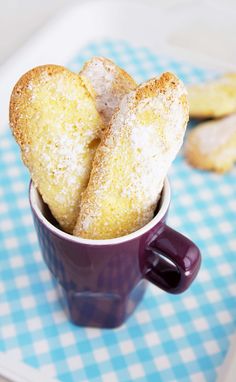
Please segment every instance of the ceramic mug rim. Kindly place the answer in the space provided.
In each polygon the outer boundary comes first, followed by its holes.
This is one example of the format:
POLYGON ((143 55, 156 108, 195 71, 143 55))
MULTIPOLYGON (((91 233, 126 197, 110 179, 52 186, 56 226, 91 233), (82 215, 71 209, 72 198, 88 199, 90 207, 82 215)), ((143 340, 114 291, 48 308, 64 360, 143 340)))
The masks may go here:
POLYGON ((41 210, 39 204, 41 197, 38 192, 31 179, 29 189, 29 199, 31 208, 34 213, 44 226, 55 235, 59 237, 64 240, 79 244, 103 246, 106 245, 112 245, 124 243, 137 238, 143 235, 149 231, 159 223, 167 212, 170 202, 171 193, 170 189, 170 185, 167 176, 164 181, 161 197, 161 204, 160 208, 158 212, 153 219, 144 226, 136 231, 132 233, 117 238, 107 239, 88 239, 77 237, 63 231, 56 227, 46 219, 41 210))

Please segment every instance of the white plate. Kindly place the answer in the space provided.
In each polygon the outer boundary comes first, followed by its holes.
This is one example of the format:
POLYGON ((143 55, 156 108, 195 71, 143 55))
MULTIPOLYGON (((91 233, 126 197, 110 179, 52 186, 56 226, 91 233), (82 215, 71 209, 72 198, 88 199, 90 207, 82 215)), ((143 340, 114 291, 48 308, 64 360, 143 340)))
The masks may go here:
POLYGON ((29 366, 14 360, 12 355, 5 354, 0 352, 0 382, 60 382, 57 380, 49 378, 43 373, 29 366))

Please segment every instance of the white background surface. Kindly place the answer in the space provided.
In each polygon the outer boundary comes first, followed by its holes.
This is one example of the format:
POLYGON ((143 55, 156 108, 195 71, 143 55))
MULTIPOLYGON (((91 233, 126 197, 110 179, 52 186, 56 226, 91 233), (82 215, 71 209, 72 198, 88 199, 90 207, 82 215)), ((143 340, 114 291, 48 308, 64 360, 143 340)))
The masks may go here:
MULTIPOLYGON (((143 0, 143 4, 159 5, 163 8, 169 8, 170 6, 171 11, 175 10, 177 19, 179 17, 179 26, 169 37, 169 42, 174 45, 208 55, 219 61, 236 64, 236 45, 233 38, 236 34, 236 0, 143 0), (183 13, 183 8, 188 9, 193 12, 190 18, 183 13), (212 13, 206 12, 206 8, 212 7, 212 13)), ((58 13, 74 3, 88 3, 88 0, 0 0, 0 65, 46 23, 58 13)), ((131 0, 136 4, 135 0, 131 0)))
POLYGON ((55 13, 63 7, 73 2, 73 0, 0 0, 0 65, 8 57, 19 47, 35 32, 46 22, 55 15, 55 13))

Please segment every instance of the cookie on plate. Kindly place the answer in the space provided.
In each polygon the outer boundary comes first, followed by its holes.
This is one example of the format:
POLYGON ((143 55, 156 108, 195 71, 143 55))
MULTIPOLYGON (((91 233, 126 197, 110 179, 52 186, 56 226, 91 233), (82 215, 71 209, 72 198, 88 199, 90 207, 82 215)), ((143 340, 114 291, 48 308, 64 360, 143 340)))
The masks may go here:
POLYGON ((202 119, 207 118, 215 118, 225 116, 234 112, 236 112, 236 73, 232 73, 230 74, 226 74, 214 80, 201 84, 192 85, 188 87, 189 100, 190 106, 190 117, 202 119))
POLYGON ((225 172, 231 169, 236 159, 236 113, 229 116, 218 120, 205 122, 200 124, 189 133, 185 145, 185 155, 188 162, 196 168, 207 170, 212 170, 218 172, 225 172))

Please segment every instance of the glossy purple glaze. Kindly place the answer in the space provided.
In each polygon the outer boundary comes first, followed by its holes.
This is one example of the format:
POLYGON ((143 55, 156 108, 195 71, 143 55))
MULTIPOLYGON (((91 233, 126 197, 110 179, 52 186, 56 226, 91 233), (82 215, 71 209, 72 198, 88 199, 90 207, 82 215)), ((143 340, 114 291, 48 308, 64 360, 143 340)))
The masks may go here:
POLYGON ((155 222, 150 229, 140 230, 140 234, 132 235, 116 240, 109 240, 98 242, 91 240, 84 240, 65 234, 59 229, 48 223, 52 220, 46 206, 40 201, 41 206, 39 209, 36 202, 32 196, 36 191, 31 182, 30 191, 30 202, 35 226, 44 259, 54 277, 57 281, 64 299, 71 321, 78 325, 108 328, 113 328, 121 325, 134 310, 144 294, 146 286, 148 280, 168 292, 173 293, 179 293, 186 290, 197 274, 201 259, 198 248, 188 239, 165 225, 166 218, 169 202, 165 203, 166 207, 160 218, 154 218, 155 222))

